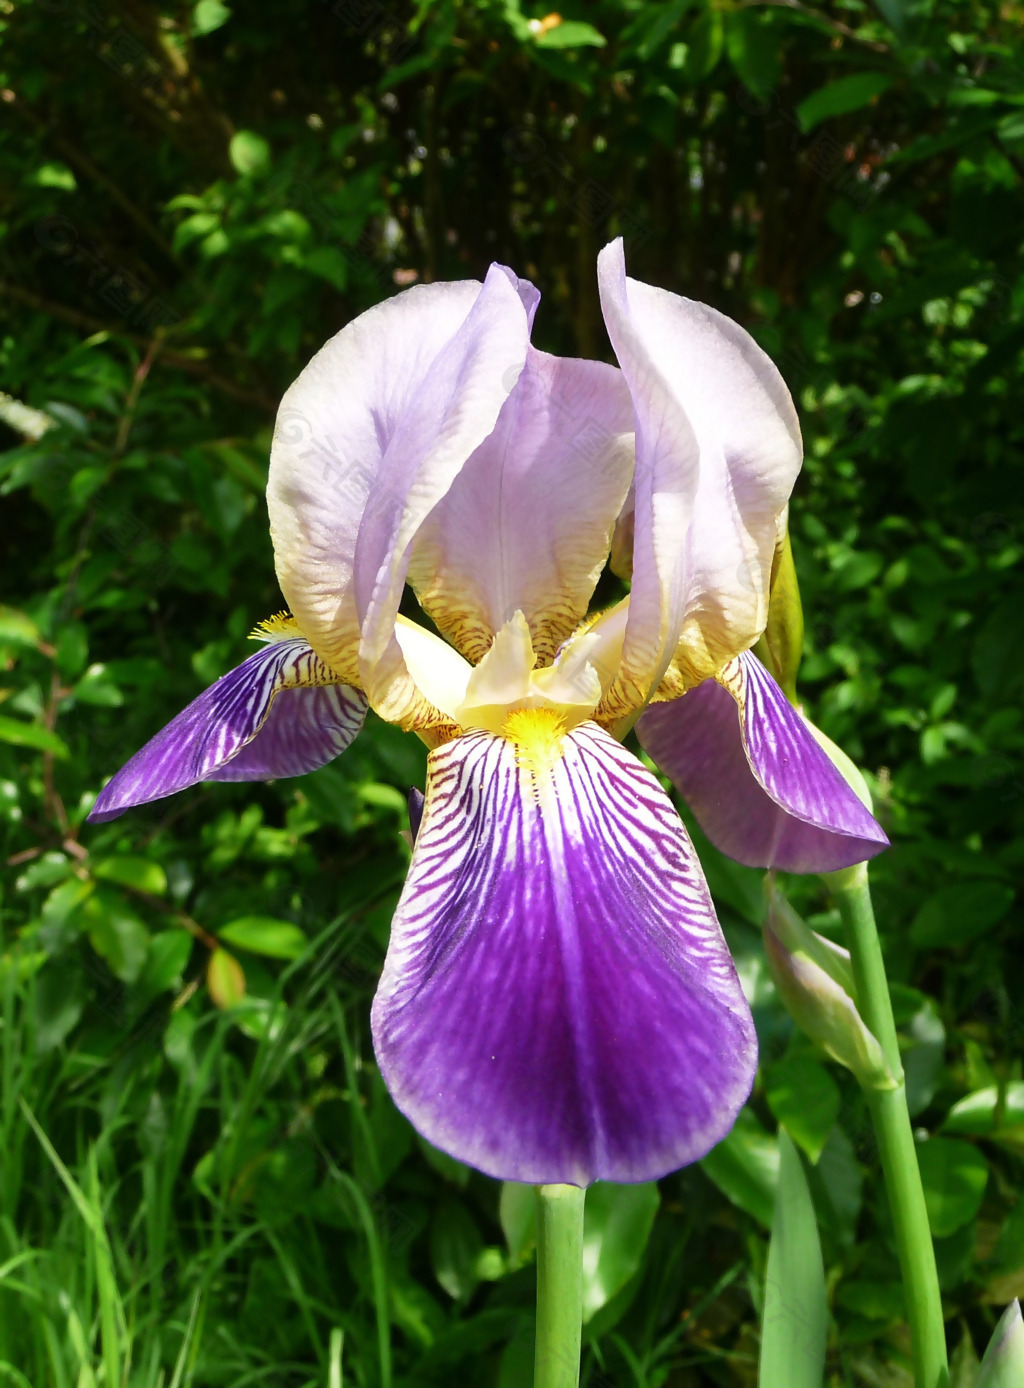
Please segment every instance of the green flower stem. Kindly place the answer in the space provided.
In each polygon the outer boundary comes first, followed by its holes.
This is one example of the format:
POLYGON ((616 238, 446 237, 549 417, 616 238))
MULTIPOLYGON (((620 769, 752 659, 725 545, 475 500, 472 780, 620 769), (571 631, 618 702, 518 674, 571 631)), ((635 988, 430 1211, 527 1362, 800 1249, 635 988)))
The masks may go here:
POLYGON ((866 865, 827 876, 846 930, 860 1013, 882 1048, 890 1070, 899 1080, 896 1089, 865 1091, 878 1143, 884 1179, 889 1198, 907 1303, 917 1388, 947 1388, 949 1380, 943 1316, 934 1252, 908 1107, 895 1023, 871 898, 866 865))
POLYGON ((534 1388, 579 1388, 582 1317, 582 1256, 585 1189, 570 1185, 553 1184, 536 1187, 538 1218, 537 1310, 534 1388))

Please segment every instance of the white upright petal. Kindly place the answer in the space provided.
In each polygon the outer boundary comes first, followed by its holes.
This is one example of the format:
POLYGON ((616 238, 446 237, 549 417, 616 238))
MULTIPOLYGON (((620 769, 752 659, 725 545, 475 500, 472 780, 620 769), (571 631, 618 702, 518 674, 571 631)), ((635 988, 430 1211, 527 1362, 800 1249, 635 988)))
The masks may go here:
POLYGON ((525 614, 538 660, 545 665, 583 616, 608 554, 613 527, 629 485, 633 470, 632 403, 620 371, 601 363, 550 356, 530 348, 525 369, 500 414, 495 429, 479 447, 416 535, 408 574, 422 605, 444 634, 473 661, 481 659, 492 639, 517 610, 525 614))
POLYGON ((367 311, 342 330, 312 360, 283 398, 272 447, 268 502, 279 579, 286 598, 315 650, 347 679, 364 682, 368 657, 391 643, 395 673, 409 699, 409 681, 392 633, 404 575, 404 552, 416 528, 493 425, 523 366, 536 290, 494 266, 483 287, 475 281, 417 286, 367 311), (357 658, 361 628, 368 620, 372 632, 361 678, 357 658), (365 569, 361 586, 356 584, 357 548, 365 569))
POLYGON ((415 717, 415 695, 411 693, 394 627, 408 569, 412 542, 427 516, 446 493, 472 453, 492 431, 505 398, 514 387, 526 359, 531 315, 538 299, 535 289, 502 267, 492 265, 482 289, 460 329, 436 356, 412 401, 402 415, 382 459, 371 504, 367 506, 357 540, 353 573, 356 602, 361 627, 360 680, 376 710, 390 720, 409 724, 415 717))
POLYGON ((631 602, 617 695, 623 707, 649 697, 674 658, 685 685, 697 683, 754 642, 765 625, 770 572, 779 516, 786 505, 802 459, 799 429, 790 394, 774 364, 742 328, 712 308, 626 277, 621 239, 602 250, 598 266, 603 313, 618 360, 631 390, 636 417, 636 470, 631 602))

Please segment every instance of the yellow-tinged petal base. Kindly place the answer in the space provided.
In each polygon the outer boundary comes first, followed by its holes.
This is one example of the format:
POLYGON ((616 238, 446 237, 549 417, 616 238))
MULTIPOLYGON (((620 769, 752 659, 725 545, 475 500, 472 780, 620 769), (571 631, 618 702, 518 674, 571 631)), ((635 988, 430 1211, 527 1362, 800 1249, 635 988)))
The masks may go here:
POLYGON ((561 711, 551 708, 536 707, 512 709, 507 715, 501 729, 501 735, 514 744, 518 767, 527 771, 536 779, 546 776, 553 770, 564 754, 564 742, 567 731, 566 720, 561 711))

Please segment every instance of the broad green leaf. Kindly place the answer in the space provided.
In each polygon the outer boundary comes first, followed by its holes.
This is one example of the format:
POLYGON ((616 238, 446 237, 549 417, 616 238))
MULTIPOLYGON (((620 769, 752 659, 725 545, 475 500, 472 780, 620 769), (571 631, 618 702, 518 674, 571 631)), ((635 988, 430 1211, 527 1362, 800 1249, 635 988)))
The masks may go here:
POLYGON ((149 941, 149 933, 143 923, 118 892, 100 886, 81 909, 81 919, 94 949, 106 962, 115 976, 126 983, 136 983, 145 962, 149 941))
POLYGON ((245 995, 245 975, 239 962, 229 953, 222 949, 216 949, 211 953, 207 969, 207 982, 212 1000, 217 1007, 224 1010, 236 1007, 243 1002, 245 995))
POLYGON ((443 1289, 455 1300, 461 1302, 468 1301, 479 1282, 478 1264, 484 1247, 483 1239, 475 1220, 463 1203, 450 1200, 441 1203, 437 1210, 431 1227, 430 1246, 431 1261, 435 1276, 443 1289))
POLYGON ((537 1238, 537 1220, 536 1197, 532 1186, 516 1182, 505 1182, 502 1187, 499 1205, 499 1215, 507 1246, 511 1265, 515 1267, 525 1262, 535 1247, 537 1238))
POLYGON ((37 646, 41 638, 37 625, 28 615, 17 609, 0 604, 0 644, 18 645, 31 648, 37 646))
POLYGON ((72 877, 53 888, 43 905, 39 920, 39 937, 41 945, 50 952, 55 953, 69 943, 81 930, 80 908, 95 891, 95 883, 72 877))
POLYGON ((18 877, 15 882, 15 891, 25 892, 41 887, 52 886, 66 879, 72 870, 71 860, 63 853, 50 851, 33 860, 18 877))
POLYGON ((73 691, 75 699, 79 702, 98 707, 121 707, 124 702, 124 696, 120 688, 111 678, 106 666, 101 663, 95 663, 87 669, 82 677, 75 685, 73 691))
POLYGON ((733 1129, 700 1163, 702 1169, 732 1203, 749 1213, 766 1228, 770 1228, 779 1171, 779 1148, 777 1139, 767 1133, 750 1110, 743 1108, 733 1129))
POLYGON ((976 1091, 957 1102, 951 1109, 942 1126, 943 1133, 977 1136, 993 1135, 1007 1129, 1024 1128, 1024 1081, 1010 1081, 1006 1086, 990 1086, 976 1091))
POLYGON ((918 1145, 917 1151, 930 1227, 935 1238, 947 1237, 978 1214, 988 1180, 988 1165, 982 1153, 969 1143, 955 1138, 934 1137, 918 1145))
POLYGON ((220 939, 229 945, 268 957, 291 960, 301 956, 307 945, 306 937, 298 926, 269 917, 247 916, 232 921, 217 932, 220 939))
POLYGON ((327 281, 340 291, 345 291, 349 281, 348 262, 338 247, 323 246, 315 248, 304 257, 303 266, 305 270, 327 281))
POLYGON ((167 890, 166 874, 162 866, 153 859, 130 855, 103 858, 93 867, 93 875, 100 880, 112 882, 156 896, 162 896, 167 890))
POLYGON ((239 174, 244 176, 265 173, 270 167, 270 146, 263 137, 250 130, 239 130, 232 138, 229 145, 229 156, 232 164, 239 174))
POLYGON ((891 87, 894 78, 879 72, 865 72, 840 78, 823 87, 799 104, 796 111, 803 129, 806 134, 824 120, 861 109, 891 87))
POLYGON ((890 1323, 898 1321, 905 1316, 904 1296, 902 1284, 898 1282, 853 1279, 841 1281, 835 1298, 839 1305, 867 1319, 890 1323))
POLYGON ((193 938, 187 931, 176 928, 162 931, 152 937, 146 961, 138 982, 140 992, 151 997, 177 986, 190 957, 193 945, 193 938))
POLYGON ((818 1160, 831 1130, 839 1115, 840 1105, 840 1090, 825 1067, 813 1059, 795 1058, 778 1061, 769 1067, 765 1075, 766 1095, 769 1106, 779 1123, 815 1164, 818 1160))
POLYGON ((1017 111, 1003 117, 999 122, 998 131, 998 137, 1004 143, 1014 148, 1015 152, 1020 153, 1024 147, 1024 111, 1017 111))
POLYGON ((858 1219, 862 1205, 863 1173, 851 1140, 838 1124, 831 1131, 818 1161, 807 1173, 818 1216, 819 1228, 831 1236, 841 1248, 853 1247, 858 1219))
POLYGON ((276 1040, 280 1035, 288 1017, 288 1007, 282 999, 275 1000, 246 993, 246 995, 227 1005, 226 1010, 230 1011, 232 1021, 240 1031, 251 1039, 259 1042, 276 1040))
POLYGON ((568 20, 543 30, 536 39, 537 46, 544 48, 572 48, 584 46, 603 47, 608 42, 601 33, 591 25, 582 21, 568 20))
POLYGON ((0 715, 0 741, 48 753, 61 760, 68 758, 70 753, 66 744, 55 732, 38 724, 0 715))
POLYGON ((828 1314, 824 1269, 814 1210, 799 1154, 786 1132, 779 1134, 779 1164, 778 1183, 766 1271, 758 1384, 759 1388, 821 1388, 824 1368, 828 1314))
POLYGON ((583 1252, 583 1318, 585 1324, 624 1286, 640 1267, 660 1200, 657 1184, 653 1182, 631 1185, 597 1182, 587 1190, 584 1217, 583 1252))
POLYGON ((986 879, 956 884, 942 889, 930 897, 918 911, 911 925, 910 936, 912 943, 920 948, 948 947, 968 943, 990 932, 1007 914, 1014 902, 1015 894, 1012 888, 1003 883, 986 879))
POLYGON ((902 1044, 901 1055, 905 1076, 908 1109, 912 1117, 922 1112, 930 1103, 942 1079, 945 1061, 946 1031, 934 1001, 926 996, 923 1003, 901 1030, 909 1044, 902 1044))
POLYGON ((725 34, 728 58, 746 88, 756 97, 762 99, 777 87, 781 71, 781 39, 771 23, 771 18, 756 10, 735 10, 727 11, 725 34))
POLYGON ((66 622, 61 626, 56 644, 56 660, 59 671, 67 679, 74 679, 84 670, 88 657, 88 632, 81 622, 66 622))
POLYGON ((724 39, 723 23, 721 13, 718 9, 709 9, 699 17, 687 32, 687 49, 684 66, 685 77, 691 82, 698 83, 704 80, 715 68, 722 54, 724 39))
POLYGON ((36 1050, 42 1055, 60 1044, 80 1019, 85 1003, 86 991, 79 960, 65 956, 51 962, 39 972, 35 982, 34 995, 34 1037, 36 1050))
POLYGON ((231 9, 219 0, 198 0, 193 9, 192 32, 194 37, 201 37, 213 32, 223 26, 231 17, 231 9))

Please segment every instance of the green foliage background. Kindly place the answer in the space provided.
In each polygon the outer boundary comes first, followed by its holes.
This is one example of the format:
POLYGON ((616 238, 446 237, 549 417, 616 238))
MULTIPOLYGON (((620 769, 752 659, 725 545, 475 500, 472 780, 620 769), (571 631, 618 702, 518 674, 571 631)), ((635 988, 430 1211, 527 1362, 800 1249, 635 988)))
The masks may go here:
MULTIPOLYGON (((360 311, 412 280, 482 276, 491 258, 508 262, 545 292, 535 340, 554 351, 609 356, 596 298, 594 255, 611 234, 624 234, 633 275, 712 303, 747 325, 781 366, 801 409, 808 461, 790 515, 809 628, 801 689, 816 720, 866 768, 894 846, 873 869, 961 1388, 1005 1301, 1024 1290, 1021 878, 1024 793, 1021 383, 1024 347, 1024 10, 1017 1, 600 0, 553 16, 518 0, 285 0, 275 5, 5 0, 0 54, 2 603, 0 622, 0 816, 4 870, 0 996, 0 1378, 18 1385, 528 1385, 534 1270, 523 1199, 426 1148, 392 1107, 373 1066, 366 1016, 404 868, 404 791, 423 780, 423 749, 377 721, 341 760, 296 783, 205 786, 98 828, 82 822, 101 781, 211 680, 245 656, 247 630, 279 607, 262 496, 275 403, 316 347, 360 311)), ((735 1133, 704 1163, 651 1187, 590 1193, 586 1381, 594 1388, 753 1384, 780 1122, 806 1154, 829 1269, 831 1385, 909 1383, 896 1263, 874 1147, 855 1087, 794 1034, 775 998, 760 952, 761 882, 703 846, 704 865, 758 1016, 763 1070, 735 1133)), ((825 890, 813 879, 788 886, 818 930, 838 930, 825 890)))

